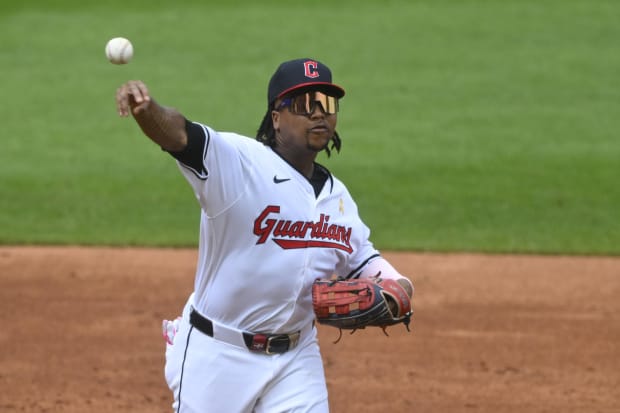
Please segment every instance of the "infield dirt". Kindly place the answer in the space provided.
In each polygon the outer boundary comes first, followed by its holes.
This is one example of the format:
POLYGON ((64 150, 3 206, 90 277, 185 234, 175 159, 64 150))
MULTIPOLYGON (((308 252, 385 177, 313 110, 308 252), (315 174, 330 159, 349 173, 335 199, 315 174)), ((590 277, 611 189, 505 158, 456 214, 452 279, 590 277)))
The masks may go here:
MULTIPOLYGON (((337 345, 338 330, 320 325, 319 336, 326 370, 332 413, 364 412, 451 412, 518 413, 529 412, 620 413, 620 258, 517 256, 454 254, 383 253, 385 257, 415 283, 413 330, 409 333, 401 326, 390 327, 388 338, 378 329, 360 330, 351 335, 346 331, 337 345)), ((70 247, 1 247, 0 252, 0 389, 0 412, 120 413, 170 412, 171 397, 163 378, 164 342, 161 336, 161 319, 177 316, 192 287, 197 252, 192 249, 126 249, 70 247)))

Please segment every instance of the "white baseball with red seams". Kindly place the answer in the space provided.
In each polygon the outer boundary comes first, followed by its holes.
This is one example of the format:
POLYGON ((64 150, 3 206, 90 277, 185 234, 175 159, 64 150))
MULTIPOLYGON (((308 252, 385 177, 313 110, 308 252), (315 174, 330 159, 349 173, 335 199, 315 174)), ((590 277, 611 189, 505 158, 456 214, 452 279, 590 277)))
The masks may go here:
POLYGON ((109 40, 106 45, 105 49, 105 53, 107 58, 111 63, 116 64, 125 64, 129 62, 132 58, 134 52, 132 43, 126 38, 122 37, 116 37, 109 40))

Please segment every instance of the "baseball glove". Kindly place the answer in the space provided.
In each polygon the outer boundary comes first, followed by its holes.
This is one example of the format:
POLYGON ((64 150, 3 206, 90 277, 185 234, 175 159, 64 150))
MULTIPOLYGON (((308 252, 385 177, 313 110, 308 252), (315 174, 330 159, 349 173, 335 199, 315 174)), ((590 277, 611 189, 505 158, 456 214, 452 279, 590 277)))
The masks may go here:
POLYGON ((350 280, 338 279, 332 280, 316 279, 312 287, 312 296, 314 312, 318 323, 343 329, 356 330, 371 326, 381 327, 387 336, 386 328, 392 325, 403 323, 409 332, 409 325, 412 313, 410 297, 402 286, 395 280, 373 277, 369 278, 350 280))

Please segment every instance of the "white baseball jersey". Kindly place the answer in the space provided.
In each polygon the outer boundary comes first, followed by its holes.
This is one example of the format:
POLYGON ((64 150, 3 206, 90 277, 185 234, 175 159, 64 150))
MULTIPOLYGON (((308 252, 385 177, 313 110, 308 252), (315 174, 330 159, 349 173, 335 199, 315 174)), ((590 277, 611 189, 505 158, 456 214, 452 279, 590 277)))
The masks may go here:
POLYGON ((310 286, 316 278, 329 278, 334 274, 345 277, 356 277, 367 262, 379 254, 369 240, 369 230, 359 217, 357 207, 343 183, 324 170, 329 176, 318 196, 309 181, 271 148, 255 140, 237 134, 218 132, 204 125, 194 123, 203 128, 206 137, 201 170, 178 162, 181 171, 191 185, 201 207, 199 254, 195 284, 194 306, 201 313, 215 321, 244 331, 278 333, 297 331, 314 319, 310 286))

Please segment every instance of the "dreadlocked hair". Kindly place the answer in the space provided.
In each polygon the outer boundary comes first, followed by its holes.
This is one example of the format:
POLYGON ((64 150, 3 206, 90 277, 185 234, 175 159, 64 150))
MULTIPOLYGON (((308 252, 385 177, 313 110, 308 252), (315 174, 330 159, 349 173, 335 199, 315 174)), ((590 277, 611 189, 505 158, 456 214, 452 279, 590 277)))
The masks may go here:
MULTIPOLYGON (((276 146, 276 132, 274 128, 271 112, 274 110, 274 104, 271 103, 257 131, 256 140, 264 144, 273 148, 276 146)), ((337 132, 334 132, 334 136, 331 138, 332 144, 330 150, 329 143, 324 149, 328 157, 331 155, 331 150, 335 148, 338 153, 341 147, 341 140, 337 132)))

